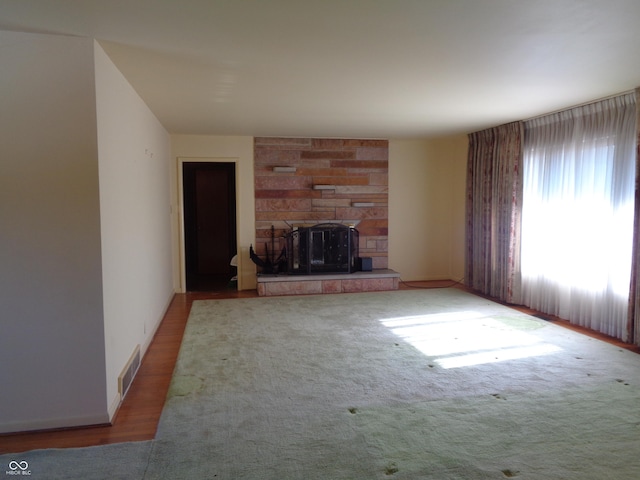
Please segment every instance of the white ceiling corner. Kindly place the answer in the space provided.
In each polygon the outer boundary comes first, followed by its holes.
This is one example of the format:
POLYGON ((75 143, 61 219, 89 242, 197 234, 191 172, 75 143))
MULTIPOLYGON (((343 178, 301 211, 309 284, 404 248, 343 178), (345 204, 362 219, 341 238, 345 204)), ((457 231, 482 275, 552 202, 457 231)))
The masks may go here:
POLYGON ((640 28, 640 3, 636 0, 538 0, 530 2, 507 0, 268 0, 188 0, 184 1, 136 0, 4 0, 0 5, 0 29, 87 36, 96 39, 170 133, 383 138, 418 137, 464 133, 537 115, 640 87, 640 28))

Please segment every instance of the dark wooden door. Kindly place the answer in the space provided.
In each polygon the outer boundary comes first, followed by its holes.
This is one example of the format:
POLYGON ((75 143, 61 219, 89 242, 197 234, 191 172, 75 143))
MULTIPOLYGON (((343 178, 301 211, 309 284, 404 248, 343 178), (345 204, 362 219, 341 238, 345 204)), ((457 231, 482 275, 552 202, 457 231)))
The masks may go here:
POLYGON ((201 162, 183 162, 183 173, 185 250, 186 286, 188 291, 217 290, 227 287, 236 269, 229 264, 236 251, 236 246, 235 163, 201 162))

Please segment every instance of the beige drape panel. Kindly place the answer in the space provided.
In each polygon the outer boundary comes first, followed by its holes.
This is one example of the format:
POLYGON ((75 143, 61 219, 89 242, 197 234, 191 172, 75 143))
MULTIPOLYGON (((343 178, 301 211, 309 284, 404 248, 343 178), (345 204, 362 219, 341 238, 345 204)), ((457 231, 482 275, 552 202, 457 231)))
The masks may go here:
POLYGON ((636 109, 636 173, 634 219, 634 230, 633 251, 630 290, 629 305, 628 338, 637 345, 640 345, 640 87, 635 89, 636 109))
POLYGON ((520 303, 520 222, 522 206, 522 158, 523 126, 522 122, 515 122, 494 128, 470 134, 467 173, 467 193, 466 258, 465 281, 467 285, 480 292, 510 303, 520 303))

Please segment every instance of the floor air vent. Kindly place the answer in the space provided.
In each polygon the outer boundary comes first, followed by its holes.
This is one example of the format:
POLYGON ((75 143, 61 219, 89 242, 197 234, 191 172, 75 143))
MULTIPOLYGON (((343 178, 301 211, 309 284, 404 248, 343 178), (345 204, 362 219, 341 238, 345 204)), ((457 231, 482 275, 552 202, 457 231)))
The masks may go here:
POLYGON ((121 399, 125 396, 129 388, 132 383, 136 373, 140 364, 140 347, 141 346, 137 345, 128 361, 118 379, 118 387, 121 399))

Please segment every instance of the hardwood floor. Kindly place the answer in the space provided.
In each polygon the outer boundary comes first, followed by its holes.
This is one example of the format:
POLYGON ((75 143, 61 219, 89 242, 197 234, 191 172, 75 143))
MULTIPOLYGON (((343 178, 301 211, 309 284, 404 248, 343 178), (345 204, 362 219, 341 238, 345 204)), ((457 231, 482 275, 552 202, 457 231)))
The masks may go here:
MULTIPOLYGON (((34 449, 83 447, 131 441, 139 441, 150 440, 154 438, 181 343, 186 323, 193 301, 202 299, 243 298, 257 297, 256 291, 241 291, 224 290, 219 292, 176 294, 169 307, 144 357, 136 377, 117 414, 113 425, 107 425, 60 430, 0 435, 0 453, 17 453, 34 449)), ((547 316, 546 320, 608 342, 620 347, 640 353, 640 348, 574 325, 557 317, 547 316)), ((411 289, 453 287, 469 291, 464 285, 449 281, 402 283, 400 289, 411 289)), ((513 308, 534 315, 539 313, 527 308, 509 305, 513 308)))

